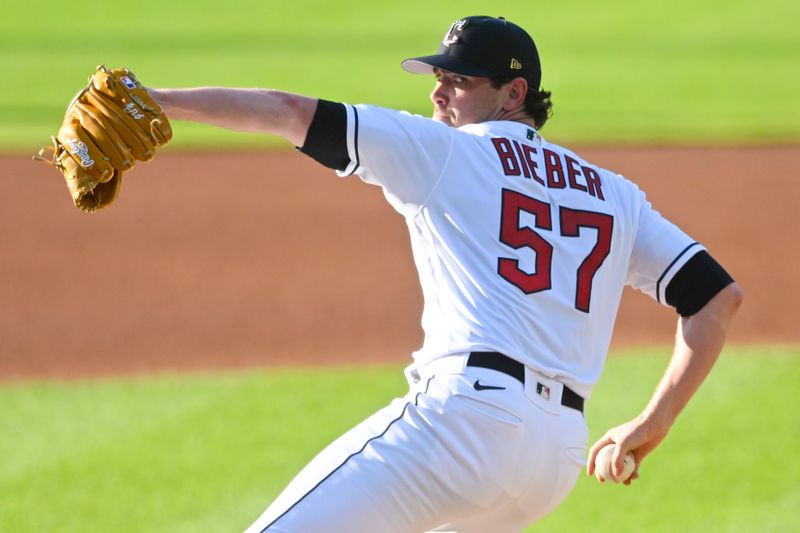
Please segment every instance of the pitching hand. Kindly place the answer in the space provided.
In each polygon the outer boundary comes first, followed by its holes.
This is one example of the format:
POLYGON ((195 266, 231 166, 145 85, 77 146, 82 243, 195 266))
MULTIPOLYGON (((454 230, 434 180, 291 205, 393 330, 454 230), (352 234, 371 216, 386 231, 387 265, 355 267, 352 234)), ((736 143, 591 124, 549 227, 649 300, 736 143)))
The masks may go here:
POLYGON ((631 451, 634 456, 636 465, 633 474, 623 484, 628 485, 639 476, 639 468, 644 458, 652 452, 666 436, 668 431, 662 430, 655 424, 640 416, 626 423, 611 429, 591 447, 587 461, 587 474, 593 476, 595 469, 595 459, 600 449, 611 442, 617 446, 612 457, 612 463, 611 470, 614 476, 619 476, 623 470, 623 461, 627 452, 631 451))

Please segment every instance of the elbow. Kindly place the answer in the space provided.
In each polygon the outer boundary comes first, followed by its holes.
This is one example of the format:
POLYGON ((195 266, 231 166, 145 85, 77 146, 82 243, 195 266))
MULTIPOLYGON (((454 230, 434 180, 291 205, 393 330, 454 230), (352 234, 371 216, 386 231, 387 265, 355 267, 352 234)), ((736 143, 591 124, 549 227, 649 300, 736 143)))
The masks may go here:
POLYGON ((743 302, 744 298, 743 292, 741 288, 737 283, 734 282, 724 289, 727 293, 728 305, 730 309, 732 314, 735 314, 741 306, 743 302))
POLYGON ((739 285, 734 282, 723 289, 720 294, 720 305, 717 309, 716 316, 717 321, 726 336, 731 326, 733 320, 743 302, 744 297, 743 292, 739 285))
POLYGON ((696 316, 703 315, 709 317, 716 317, 716 320, 728 324, 732 318, 736 315, 743 302, 743 293, 739 285, 735 282, 731 282, 706 303, 697 313, 690 315, 681 315, 686 319, 690 319, 696 316))
POLYGON ((742 289, 737 283, 732 282, 721 291, 709 304, 709 311, 716 316, 718 321, 724 325, 724 329, 727 330, 742 304, 744 298, 742 289))
POLYGON ((303 146, 309 128, 317 108, 317 99, 294 94, 277 91, 266 91, 276 98, 276 114, 272 116, 265 114, 268 118, 266 127, 261 128, 265 131, 276 134, 290 141, 296 146, 303 146))

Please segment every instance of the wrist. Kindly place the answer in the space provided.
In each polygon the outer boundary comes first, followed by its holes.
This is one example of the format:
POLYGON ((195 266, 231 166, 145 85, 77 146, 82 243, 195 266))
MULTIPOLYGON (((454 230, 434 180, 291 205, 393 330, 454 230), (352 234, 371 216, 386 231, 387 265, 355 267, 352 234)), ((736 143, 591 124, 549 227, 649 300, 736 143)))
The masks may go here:
POLYGON ((666 435, 674 423, 676 416, 671 413, 669 409, 664 406, 648 405, 637 418, 639 424, 645 427, 649 435, 666 435))

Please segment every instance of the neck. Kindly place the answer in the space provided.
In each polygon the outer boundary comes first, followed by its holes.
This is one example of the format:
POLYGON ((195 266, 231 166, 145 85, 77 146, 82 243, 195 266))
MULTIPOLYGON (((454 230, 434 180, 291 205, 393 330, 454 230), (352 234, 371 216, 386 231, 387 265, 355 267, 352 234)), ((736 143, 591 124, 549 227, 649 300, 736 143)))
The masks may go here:
POLYGON ((535 123, 533 119, 525 113, 525 111, 521 107, 511 111, 501 110, 496 118, 492 119, 495 120, 512 121, 519 122, 524 124, 535 128, 535 123))

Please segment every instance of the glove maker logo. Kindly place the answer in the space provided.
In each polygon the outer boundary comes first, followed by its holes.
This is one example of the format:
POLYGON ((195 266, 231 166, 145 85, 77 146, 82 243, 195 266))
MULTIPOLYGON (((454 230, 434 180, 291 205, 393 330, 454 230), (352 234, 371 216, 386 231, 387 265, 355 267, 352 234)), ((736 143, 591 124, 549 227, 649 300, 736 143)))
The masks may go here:
POLYGON ((88 147, 82 142, 77 140, 68 140, 67 143, 69 147, 69 151, 73 154, 72 155, 80 159, 80 162, 83 167, 88 168, 92 166, 94 162, 89 155, 88 147))
POLYGON ((125 105, 124 110, 129 114, 135 119, 139 120, 145 118, 145 117, 139 110, 134 103, 131 102, 125 105))

